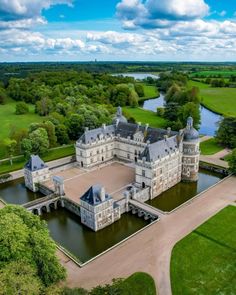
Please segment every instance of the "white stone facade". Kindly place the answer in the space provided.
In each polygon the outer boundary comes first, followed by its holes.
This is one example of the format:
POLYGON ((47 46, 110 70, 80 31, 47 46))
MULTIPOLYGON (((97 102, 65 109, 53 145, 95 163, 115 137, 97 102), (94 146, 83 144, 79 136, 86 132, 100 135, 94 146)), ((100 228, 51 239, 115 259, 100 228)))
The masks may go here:
MULTIPOLYGON (((105 192, 104 188, 101 188, 101 196, 99 196, 99 200, 97 204, 96 204, 85 198, 82 197, 80 201, 80 210, 81 220, 82 224, 83 224, 95 231, 101 230, 103 228, 111 224, 120 218, 121 213, 120 212, 120 207, 115 205, 113 199, 110 197, 106 198, 105 196, 105 192)), ((90 190, 92 189, 91 187, 90 190)))
POLYGON ((154 198, 163 192, 181 181, 195 181, 198 179, 199 161, 199 140, 198 133, 192 126, 193 123, 190 117, 186 128, 178 133, 165 130, 151 128, 147 125, 143 126, 139 124, 135 125, 124 122, 120 125, 118 121, 114 124, 93 130, 86 130, 85 134, 76 142, 76 158, 78 163, 81 167, 88 168, 98 165, 104 162, 112 160, 116 158, 135 163, 135 185, 141 188, 150 187, 150 198, 154 198), (130 134, 126 131, 130 129, 130 134))
POLYGON ((50 179, 50 172, 48 167, 35 171, 31 171, 26 168, 24 168, 24 174, 25 186, 31 190, 31 191, 36 192, 38 189, 37 184, 40 183, 44 182, 50 179))

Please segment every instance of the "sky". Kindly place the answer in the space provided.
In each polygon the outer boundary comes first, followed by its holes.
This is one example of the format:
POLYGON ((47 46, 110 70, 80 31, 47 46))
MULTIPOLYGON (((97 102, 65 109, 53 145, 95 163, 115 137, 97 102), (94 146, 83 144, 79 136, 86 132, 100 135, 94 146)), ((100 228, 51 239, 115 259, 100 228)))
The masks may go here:
POLYGON ((236 61, 236 0, 0 0, 0 62, 31 61, 91 61, 95 60, 102 61, 236 61))

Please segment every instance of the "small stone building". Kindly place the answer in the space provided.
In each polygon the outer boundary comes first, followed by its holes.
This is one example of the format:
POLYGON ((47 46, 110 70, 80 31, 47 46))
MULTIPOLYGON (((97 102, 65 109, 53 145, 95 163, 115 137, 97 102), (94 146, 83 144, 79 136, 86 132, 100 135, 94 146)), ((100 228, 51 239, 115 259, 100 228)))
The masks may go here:
POLYGON ((111 224, 120 218, 120 207, 116 205, 113 201, 113 199, 110 195, 106 193, 104 188, 99 185, 93 185, 80 199, 80 206, 81 222, 85 225, 92 229, 92 230, 97 231, 111 224))
POLYGON ((29 160, 26 164, 24 168, 24 172, 25 186, 29 189, 34 192, 38 191, 38 187, 37 184, 46 181, 50 179, 50 172, 48 167, 38 155, 31 155, 30 159, 29 160))

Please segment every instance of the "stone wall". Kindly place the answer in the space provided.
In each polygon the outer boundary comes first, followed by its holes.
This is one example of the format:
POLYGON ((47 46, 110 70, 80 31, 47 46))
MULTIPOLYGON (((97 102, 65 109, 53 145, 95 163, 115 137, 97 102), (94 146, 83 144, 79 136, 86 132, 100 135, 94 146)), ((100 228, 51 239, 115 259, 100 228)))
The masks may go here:
POLYGON ((80 205, 65 197, 63 197, 62 200, 63 200, 64 208, 65 208, 69 211, 80 217, 80 205))
POLYGON ((225 176, 229 175, 229 173, 227 169, 222 167, 216 166, 213 165, 209 163, 203 162, 200 161, 200 165, 199 163, 200 168, 210 171, 217 173, 219 173, 225 176))
POLYGON ((132 195, 132 199, 136 200, 140 202, 145 202, 150 199, 150 189, 148 186, 147 188, 137 191, 132 195))

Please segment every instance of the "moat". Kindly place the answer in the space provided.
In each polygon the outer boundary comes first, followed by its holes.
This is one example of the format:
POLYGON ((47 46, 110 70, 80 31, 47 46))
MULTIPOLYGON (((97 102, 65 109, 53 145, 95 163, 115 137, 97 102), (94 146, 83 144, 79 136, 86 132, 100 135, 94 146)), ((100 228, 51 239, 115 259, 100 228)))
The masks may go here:
MULTIPOLYGON (((42 218, 47 222, 51 235, 55 241, 65 248, 82 262, 85 262, 106 250, 124 239, 134 233, 146 226, 149 222, 130 213, 126 213, 122 215, 121 219, 101 231, 94 232, 85 226, 82 225, 79 217, 63 208, 59 208, 57 211, 53 211, 49 213, 43 213, 42 218)), ((180 183, 162 194, 153 200, 147 203, 164 211, 170 211, 182 204, 204 190, 217 183, 223 178, 221 175, 206 171, 207 170, 200 170, 198 183, 180 183)), ((43 196, 39 193, 33 193, 25 188, 23 178, 0 185, 0 197, 8 203, 17 204, 22 204, 43 196)))

